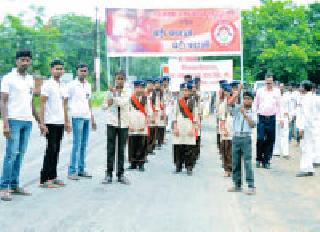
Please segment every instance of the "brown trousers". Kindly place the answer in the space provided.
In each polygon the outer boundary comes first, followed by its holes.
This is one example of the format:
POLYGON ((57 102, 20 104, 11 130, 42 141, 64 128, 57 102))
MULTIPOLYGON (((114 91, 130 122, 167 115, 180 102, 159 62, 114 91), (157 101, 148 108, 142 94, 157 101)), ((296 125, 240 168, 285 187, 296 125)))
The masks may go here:
POLYGON ((232 140, 222 140, 221 143, 221 152, 223 159, 223 166, 225 171, 227 172, 231 172, 232 170, 232 140))

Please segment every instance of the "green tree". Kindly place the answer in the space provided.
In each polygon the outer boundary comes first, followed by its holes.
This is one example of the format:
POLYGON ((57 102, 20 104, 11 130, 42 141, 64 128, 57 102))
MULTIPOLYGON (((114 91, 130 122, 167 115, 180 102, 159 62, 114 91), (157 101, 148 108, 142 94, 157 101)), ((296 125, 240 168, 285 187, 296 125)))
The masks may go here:
POLYGON ((309 56, 313 51, 312 34, 308 23, 307 10, 302 6, 296 6, 290 1, 281 1, 263 0, 261 6, 243 12, 244 49, 245 67, 251 70, 252 74, 261 80, 267 72, 272 72, 281 81, 286 82, 290 80, 300 81, 308 78, 308 68, 309 56))

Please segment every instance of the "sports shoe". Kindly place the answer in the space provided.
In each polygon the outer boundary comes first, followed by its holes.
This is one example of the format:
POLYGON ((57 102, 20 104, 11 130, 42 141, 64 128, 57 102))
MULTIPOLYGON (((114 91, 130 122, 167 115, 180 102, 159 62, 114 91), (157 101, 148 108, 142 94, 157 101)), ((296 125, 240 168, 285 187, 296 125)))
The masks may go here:
POLYGON ((1 200, 4 201, 12 201, 12 199, 10 191, 3 191, 1 196, 1 200))
POLYGON ((228 188, 228 190, 226 191, 231 192, 242 192, 242 188, 237 186, 235 186, 228 188))
POLYGON ((104 184, 111 184, 112 182, 112 176, 106 176, 102 181, 101 183, 104 184))
POLYGON ((128 179, 124 176, 120 176, 119 178, 118 176, 118 182, 125 185, 130 185, 130 183, 128 179))
POLYGON ((92 178, 92 174, 91 176, 88 172, 81 172, 83 173, 79 173, 78 176, 81 177, 91 179, 92 178))
POLYGON ((12 194, 16 195, 27 196, 31 196, 32 194, 28 192, 24 189, 20 187, 16 187, 18 188, 12 189, 12 194))
POLYGON ((81 179, 79 177, 76 173, 69 175, 68 178, 70 180, 76 180, 76 181, 81 179))
POLYGON ((248 187, 248 188, 245 192, 246 195, 255 195, 256 193, 256 188, 254 187, 248 187))

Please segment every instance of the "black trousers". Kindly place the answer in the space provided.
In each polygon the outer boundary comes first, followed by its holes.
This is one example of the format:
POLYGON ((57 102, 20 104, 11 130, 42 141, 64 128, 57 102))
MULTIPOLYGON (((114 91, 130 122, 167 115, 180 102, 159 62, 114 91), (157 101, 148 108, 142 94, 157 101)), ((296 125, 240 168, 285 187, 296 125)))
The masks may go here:
POLYGON ((167 128, 160 126, 162 127, 157 127, 157 145, 160 146, 164 144, 165 130, 167 128))
POLYGON ((119 177, 123 175, 124 173, 124 152, 128 136, 128 128, 120 128, 109 125, 107 125, 107 175, 111 177, 114 170, 114 169, 116 150, 116 139, 118 136, 118 141, 117 148, 118 146, 117 158, 118 162, 117 163, 117 167, 118 169, 116 175, 119 177))
POLYGON ((143 135, 130 135, 128 141, 128 155, 130 164, 134 167, 142 167, 144 164, 146 159, 147 151, 147 136, 143 135))
POLYGON ((148 153, 152 153, 154 151, 156 143, 156 138, 157 132, 156 134, 157 130, 156 130, 157 128, 155 127, 151 127, 149 128, 150 134, 148 138, 148 143, 147 147, 148 153))
POLYGON ((196 141, 196 159, 198 160, 200 157, 201 143, 201 136, 198 136, 197 140, 196 141))
POLYGON ((57 166, 59 157, 60 147, 64 132, 64 125, 48 124, 46 124, 46 125, 48 129, 48 133, 46 136, 47 144, 42 169, 40 173, 40 183, 42 184, 48 180, 52 180, 57 178, 57 166))
POLYGON ((256 146, 257 154, 256 161, 260 161, 264 164, 268 164, 272 158, 273 150, 275 141, 276 121, 276 117, 274 116, 267 117, 259 115, 257 129, 257 148, 256 146))
POLYGON ((194 156, 193 154, 195 145, 188 145, 180 144, 177 144, 173 145, 174 158, 174 162, 176 166, 177 169, 182 170, 184 164, 185 168, 189 168, 192 169, 194 165, 194 156))

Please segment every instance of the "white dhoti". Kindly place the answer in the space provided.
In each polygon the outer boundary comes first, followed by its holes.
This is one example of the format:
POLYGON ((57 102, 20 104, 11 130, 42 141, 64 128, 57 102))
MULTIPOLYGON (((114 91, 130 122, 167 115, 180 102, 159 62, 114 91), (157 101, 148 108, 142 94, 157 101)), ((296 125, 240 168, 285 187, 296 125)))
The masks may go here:
POLYGON ((303 172, 314 172, 314 168, 313 165, 315 157, 315 142, 312 131, 308 130, 305 130, 304 133, 304 137, 300 142, 301 157, 300 164, 300 171, 303 172))
POLYGON ((282 121, 284 121, 284 125, 283 128, 281 128, 280 121, 277 121, 276 126, 276 137, 273 154, 276 155, 280 155, 285 157, 289 156, 289 123, 287 118, 282 121))

